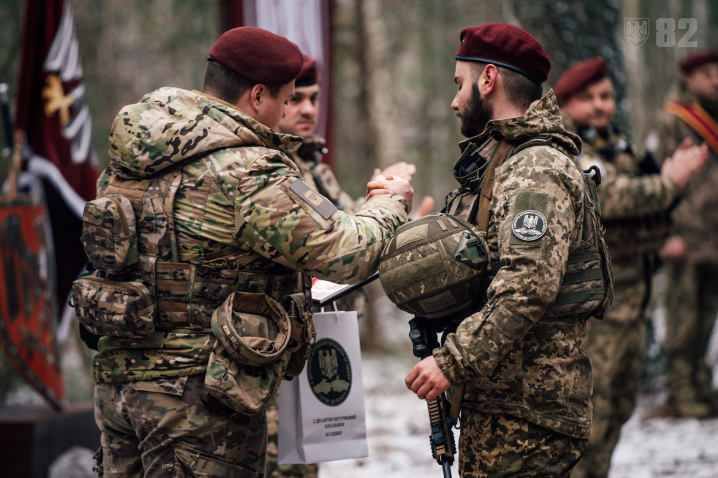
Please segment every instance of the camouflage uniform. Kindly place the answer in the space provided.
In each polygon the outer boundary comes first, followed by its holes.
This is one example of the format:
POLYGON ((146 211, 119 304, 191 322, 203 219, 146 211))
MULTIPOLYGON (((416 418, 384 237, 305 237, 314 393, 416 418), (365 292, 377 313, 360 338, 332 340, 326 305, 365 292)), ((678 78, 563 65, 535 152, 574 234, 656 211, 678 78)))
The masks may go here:
MULTIPOLYGON (((175 201, 163 207, 172 211, 179 261, 190 271, 209 269, 210 278, 194 276, 175 297, 157 294, 159 322, 190 316, 190 327, 157 326, 156 332, 142 338, 102 337, 94 363, 96 382, 96 420, 102 431, 103 452, 100 461, 105 474, 118 476, 185 476, 192 475, 264 477, 266 442, 266 418, 264 408, 252 416, 233 412, 215 400, 206 405, 199 399, 205 375, 218 372, 213 367, 208 373, 208 361, 216 341, 208 325, 211 312, 220 305, 213 298, 227 294, 228 264, 238 265, 240 274, 269 271, 271 296, 306 284, 301 272, 335 281, 360 282, 375 270, 383 244, 407 217, 407 203, 398 196, 371 199, 353 218, 337 210, 321 212, 308 202, 327 204, 327 199, 305 194, 307 201, 291 187, 301 185, 299 169, 287 156, 300 145, 301 138, 275 133, 228 104, 204 94, 173 88, 161 88, 119 112, 110 134, 110 165, 98 182, 99 197, 123 174, 141 178, 156 177, 159 171, 174 167, 179 173, 175 201), (206 296, 201 307, 184 296, 206 296)), ((164 263, 157 261, 155 268, 160 275, 164 263)), ((181 278, 167 277, 170 286, 181 278)), ((259 287, 259 283, 240 284, 244 287, 259 287)))
MULTIPOLYGON (((515 476, 547 476, 567 476, 586 448, 591 427, 591 363, 581 346, 589 313, 585 312, 552 314, 549 308, 555 301, 567 269, 568 256, 583 236, 586 188, 583 175, 571 158, 580 151, 580 139, 563 128, 559 109, 553 92, 549 92, 519 118, 490 121, 481 135, 461 144, 464 155, 476 144, 483 158, 491 157, 487 140, 498 135, 509 140, 524 142, 543 133, 561 150, 545 145, 531 146, 515 154, 496 170, 486 237, 492 262, 500 260, 502 265, 488 288, 487 301, 479 311, 462 321, 455 333, 448 334, 442 347, 433 352, 438 364, 453 386, 466 381, 466 392, 461 413, 461 436, 459 442, 459 468, 462 477, 515 476), (544 214, 547 226, 544 235, 531 242, 522 241, 513 230, 512 220, 524 210, 536 210, 544 214)), ((466 218, 472 207, 467 183, 447 197, 448 213, 455 209, 459 217, 466 218)))
POLYGON ((614 275, 614 301, 609 314, 601 321, 589 321, 583 348, 591 358, 593 369, 593 421, 588 451, 573 471, 573 477, 607 477, 612 453, 618 441, 621 427, 632 414, 639 390, 644 361, 645 328, 651 278, 656 260, 655 254, 664 242, 670 224, 669 211, 680 193, 677 184, 657 174, 641 175, 640 161, 626 139, 611 129, 600 132, 593 128, 576 128, 572 121, 564 117, 565 128, 580 133, 583 144, 582 153, 575 160, 584 171, 595 165, 601 171, 602 181, 598 189, 605 235, 611 255, 614 275))
MULTIPOLYGON (((351 215, 355 214, 363 204, 363 200, 354 200, 345 192, 341 188, 331 169, 326 165, 320 162, 321 155, 326 153, 324 139, 318 136, 313 136, 304 140, 298 150, 289 154, 299 169, 305 182, 330 200, 339 210, 351 215)), ((269 400, 266 406, 268 424, 267 473, 267 478, 316 478, 318 471, 318 464, 298 465, 278 465, 278 395, 269 400)), ((364 315, 365 293, 361 290, 341 300, 337 305, 339 310, 355 310, 360 318, 364 315)))
MULTIPOLYGON (((718 288, 715 281, 718 276, 718 195, 715 190, 718 179, 718 153, 710 148, 708 160, 702 172, 690 182, 683 194, 683 199, 673 213, 674 233, 682 236, 688 246, 687 258, 680 263, 666 263, 666 271, 668 279, 667 316, 667 332, 663 348, 667 361, 668 372, 669 404, 682 414, 706 417, 711 413, 718 413, 718 400, 711 386, 711 373, 705 361, 710 333, 718 311, 718 288)), ((662 109, 656 115, 656 119, 646 141, 647 147, 654 149, 657 157, 661 159, 671 155, 686 137, 691 138, 696 145, 705 142, 686 122, 662 109)), ((666 98, 670 101, 700 104, 714 120, 718 120, 718 104, 699 100, 684 89, 676 85, 666 98)))

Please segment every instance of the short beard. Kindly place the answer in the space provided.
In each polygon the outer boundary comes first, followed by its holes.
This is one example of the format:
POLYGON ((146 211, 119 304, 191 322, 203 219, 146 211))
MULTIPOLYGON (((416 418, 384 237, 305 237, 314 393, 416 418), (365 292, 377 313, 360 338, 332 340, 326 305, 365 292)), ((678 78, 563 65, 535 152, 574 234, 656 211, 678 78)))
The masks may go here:
POLYGON ((472 94, 465 111, 461 115, 462 122, 461 129, 461 133, 464 137, 471 138, 481 134, 484 130, 487 124, 493 117, 493 112, 491 107, 488 103, 485 98, 481 96, 477 85, 475 82, 472 86, 472 94))

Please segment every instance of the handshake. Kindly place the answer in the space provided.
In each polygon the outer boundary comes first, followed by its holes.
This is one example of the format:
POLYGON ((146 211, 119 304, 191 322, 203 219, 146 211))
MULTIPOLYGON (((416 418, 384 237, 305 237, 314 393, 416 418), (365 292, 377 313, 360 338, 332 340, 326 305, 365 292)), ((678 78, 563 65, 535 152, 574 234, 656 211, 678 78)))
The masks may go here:
MULTIPOLYGON (((377 196, 386 196, 401 195, 407 202, 409 211, 411 211, 412 202, 414 191, 409 182, 416 172, 415 166, 404 162, 400 162, 389 167, 382 171, 376 169, 371 179, 367 184, 366 197, 366 202, 377 196)), ((415 213, 414 218, 422 217, 431 212, 434 206, 434 201, 430 196, 426 196, 422 201, 418 211, 415 213)))

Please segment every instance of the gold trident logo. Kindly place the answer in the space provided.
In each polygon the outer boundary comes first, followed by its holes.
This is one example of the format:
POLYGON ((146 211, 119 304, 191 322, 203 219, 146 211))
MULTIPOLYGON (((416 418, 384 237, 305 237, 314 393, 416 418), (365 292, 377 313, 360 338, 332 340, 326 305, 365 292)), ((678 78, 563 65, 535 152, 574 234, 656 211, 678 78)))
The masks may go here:
POLYGON ((312 190, 308 190, 304 195, 307 200, 311 203, 316 206, 320 205, 322 202, 322 198, 313 191, 312 190))
POLYGON ((42 92, 42 97, 45 101, 44 109, 45 113, 48 117, 52 116, 55 112, 59 112, 60 125, 65 126, 70 120, 70 108, 74 103, 74 97, 71 95, 65 95, 63 89, 61 81, 57 75, 49 75, 47 78, 47 83, 42 92))

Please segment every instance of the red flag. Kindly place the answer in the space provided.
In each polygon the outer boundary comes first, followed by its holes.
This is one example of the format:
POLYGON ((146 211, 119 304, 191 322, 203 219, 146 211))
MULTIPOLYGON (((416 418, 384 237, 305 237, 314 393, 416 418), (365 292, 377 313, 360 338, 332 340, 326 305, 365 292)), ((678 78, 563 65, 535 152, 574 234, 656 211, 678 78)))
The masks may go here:
MULTIPOLYGON (((64 395, 56 329, 60 309, 71 310, 65 306, 72 282, 88 262, 80 243, 84 202, 94 198, 97 171, 94 165, 91 138, 91 120, 86 99, 72 9, 71 0, 28 0, 23 31, 20 74, 18 84, 15 129, 16 147, 22 150, 24 166, 18 181, 20 195, 15 195, 11 186, 11 195, 0 199, 0 337, 11 360, 22 375, 56 408, 61 408, 64 395)), ((74 314, 63 313, 70 320, 74 314)))
POLYGON ((63 310, 73 282, 81 271, 87 261, 79 240, 82 224, 81 219, 85 201, 94 199, 96 182, 98 175, 93 158, 90 111, 86 100, 77 38, 75 32, 72 4, 70 0, 28 0, 22 41, 21 66, 18 86, 15 129, 26 136, 23 155, 26 160, 25 171, 42 179, 44 187, 49 218, 52 224, 52 240, 56 254, 56 293, 59 310, 63 310))
POLYGON ((15 128, 25 134, 29 159, 26 169, 47 178, 58 189, 64 200, 81 213, 82 203, 95 198, 95 184, 98 174, 92 160, 91 133, 91 118, 85 96, 85 88, 82 82, 82 72, 71 4, 71 0, 28 0, 24 26, 15 128))

